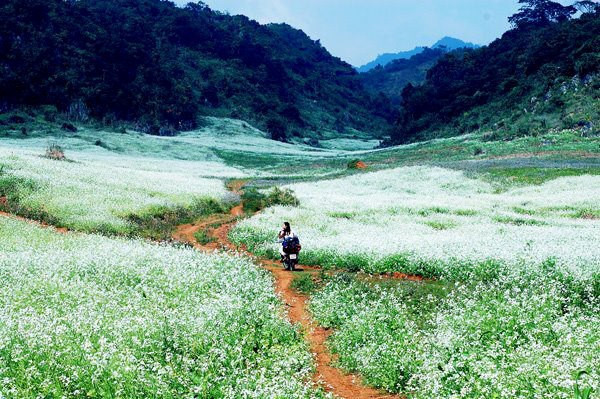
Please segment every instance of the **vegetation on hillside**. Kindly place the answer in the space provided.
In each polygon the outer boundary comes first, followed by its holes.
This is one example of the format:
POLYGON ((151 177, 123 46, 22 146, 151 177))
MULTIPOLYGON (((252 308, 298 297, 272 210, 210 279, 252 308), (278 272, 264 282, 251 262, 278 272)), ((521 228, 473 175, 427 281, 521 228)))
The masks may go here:
POLYGON ((455 135, 482 129, 506 131, 511 136, 533 134, 553 128, 568 128, 583 126, 594 132, 597 128, 593 124, 599 117, 600 80, 597 74, 600 67, 600 8, 597 3, 587 1, 575 3, 582 13, 578 18, 571 19, 578 9, 546 0, 521 0, 522 10, 510 18, 514 28, 485 48, 449 53, 443 57, 428 71, 426 80, 422 86, 407 85, 403 90, 401 114, 392 135, 392 142, 410 142, 434 137, 455 135))
POLYGON ((380 132, 388 126, 389 108, 364 90, 357 74, 351 66, 329 54, 325 48, 302 32, 284 24, 262 25, 244 16, 232 16, 211 10, 203 2, 191 3, 182 9, 170 1, 152 0, 33 0, 29 1, 7 0, 0 7, 0 113, 24 105, 48 105, 64 113, 73 121, 85 121, 91 118, 110 123, 125 121, 142 131, 154 134, 171 135, 177 131, 195 127, 201 115, 228 116, 246 120, 268 130, 278 140, 326 130, 343 133, 353 129, 380 132))
POLYGON ((394 106, 398 106, 402 99, 401 95, 403 89, 407 84, 418 85, 424 82, 427 72, 436 62, 440 58, 447 52, 444 47, 431 49, 426 48, 421 52, 407 59, 400 59, 394 60, 384 66, 379 65, 365 73, 361 73, 360 77, 366 89, 375 95, 382 93, 389 98, 394 106))

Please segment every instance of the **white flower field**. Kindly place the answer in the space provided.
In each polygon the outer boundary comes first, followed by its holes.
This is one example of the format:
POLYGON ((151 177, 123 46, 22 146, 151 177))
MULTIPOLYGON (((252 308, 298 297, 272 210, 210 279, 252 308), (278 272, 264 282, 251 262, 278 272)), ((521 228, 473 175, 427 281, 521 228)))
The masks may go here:
POLYGON ((235 397, 258 398, 276 397, 303 398, 321 397, 305 381, 311 372, 311 358, 297 331, 283 316, 280 303, 274 293, 269 276, 246 259, 227 255, 203 255, 196 251, 121 239, 111 239, 93 235, 63 235, 18 221, 0 217, 0 391, 7 398, 43 397, 67 398, 94 397, 231 398, 235 397))
MULTIPOLYGON (((54 160, 43 156, 48 139, 36 137, 7 139, 0 143, 0 210, 71 230, 64 234, 4 215, 0 217, 0 398, 333 398, 312 382, 319 365, 303 330, 289 321, 287 308, 298 305, 275 293, 273 277, 248 256, 222 252, 205 254, 171 241, 176 226, 205 222, 205 239, 216 219, 233 220, 227 211, 241 199, 227 188, 246 182, 243 203, 273 200, 271 185, 281 185, 288 201, 299 206, 269 206, 254 215, 251 210, 229 232, 229 240, 261 258, 279 258, 275 236, 283 221, 289 221, 301 240, 300 263, 319 266, 328 273, 309 270, 292 277, 309 284, 306 312, 319 326, 333 329, 326 343, 336 367, 361 376, 364 384, 410 398, 584 399, 574 392, 588 388, 600 393, 600 170, 570 169, 533 184, 500 180, 474 166, 453 169, 416 161, 416 157, 447 150, 467 140, 476 147, 473 136, 380 150, 317 149, 269 140, 260 132, 241 121, 213 119, 209 127, 170 138, 82 129, 77 135, 61 139, 67 160, 54 160), (358 156, 370 163, 366 171, 351 170, 347 163, 358 156), (405 155, 418 165, 398 166, 405 155)), ((508 151, 522 151, 523 144, 510 143, 508 151)), ((353 143, 330 143, 332 148, 345 148, 353 143)))
POLYGON ((249 245, 253 252, 271 256, 274 250, 269 227, 288 219, 301 238, 304 248, 302 259, 306 262, 367 273, 400 272, 434 278, 440 282, 391 285, 367 284, 351 278, 333 279, 314 295, 309 306, 320 323, 337 329, 329 342, 343 368, 362 374, 370 384, 395 392, 409 392, 420 398, 573 398, 575 383, 600 390, 600 221, 596 216, 600 207, 600 176, 562 177, 537 186, 514 187, 501 190, 482 180, 468 178, 463 172, 433 167, 417 166, 356 175, 340 179, 290 185, 302 204, 297 208, 276 207, 243 222, 231 234, 233 240, 249 245))
POLYGON ((597 272, 600 261, 600 221, 575 216, 600 209, 600 177, 586 176, 555 179, 543 185, 515 188, 499 193, 487 182, 466 177, 463 172, 433 167, 407 167, 331 180, 291 185, 302 205, 297 208, 276 207, 239 224, 234 232, 234 238, 251 244, 257 251, 266 253, 273 248, 272 240, 258 241, 283 219, 289 220, 301 236, 306 248, 305 259, 315 259, 315 263, 332 265, 342 262, 355 262, 354 267, 370 272, 396 271, 431 276, 468 278, 472 272, 483 272, 479 266, 486 261, 498 261, 518 268, 524 265, 536 265, 552 258, 576 279, 588 279, 597 272))

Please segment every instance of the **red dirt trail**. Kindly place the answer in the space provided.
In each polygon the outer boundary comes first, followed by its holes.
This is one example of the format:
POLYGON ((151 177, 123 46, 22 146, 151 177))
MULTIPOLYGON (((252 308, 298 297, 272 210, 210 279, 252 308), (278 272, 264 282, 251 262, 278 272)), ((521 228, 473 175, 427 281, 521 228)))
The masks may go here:
MULTIPOLYGON (((274 277, 276 290, 285 303, 290 321, 301 325, 316 361, 316 372, 313 378, 315 384, 321 386, 327 391, 340 398, 349 399, 400 399, 400 396, 383 393, 373 388, 364 385, 359 376, 345 373, 330 364, 336 359, 328 350, 326 341, 333 331, 319 326, 312 319, 307 308, 308 297, 299 293, 291 287, 294 276, 293 272, 285 271, 279 262, 261 258, 257 259, 253 255, 242 248, 241 252, 254 258, 260 266, 272 273, 274 277)), ((219 227, 211 227, 219 223, 219 216, 206 219, 197 224, 188 224, 179 226, 173 236, 175 240, 191 244, 196 248, 203 251, 213 251, 221 248, 236 251, 241 251, 228 240, 228 233, 235 224, 237 219, 244 212, 241 205, 232 209, 230 215, 220 216, 222 223, 219 227), (214 241, 205 245, 198 243, 193 234, 203 228, 214 241)), ((298 266, 305 271, 318 272, 318 268, 306 266, 298 266)), ((235 192, 241 188, 242 184, 235 192)))
MULTIPOLYGON (((339 369, 331 365, 336 359, 328 350, 326 341, 333 331, 319 326, 312 319, 307 309, 307 297, 292 289, 291 284, 294 278, 293 272, 285 271, 280 263, 266 259, 257 259, 253 255, 242 248, 241 252, 254 258, 265 269, 271 272, 274 277, 276 290, 284 301, 290 321, 301 325, 316 361, 316 372, 313 378, 315 384, 321 386, 327 391, 340 398, 349 399, 398 399, 402 396, 383 393, 373 388, 363 385, 360 376, 344 373, 339 369)), ((178 241, 191 244, 199 250, 209 252, 225 249, 241 251, 228 240, 228 233, 243 214, 243 205, 233 207, 229 215, 214 215, 202 220, 198 223, 180 225, 173 234, 173 238, 178 241), (202 229, 215 240, 204 245, 198 243, 193 235, 202 229)), ((7 217, 35 224, 47 228, 51 228, 61 233, 70 232, 65 228, 57 228, 43 223, 0 211, 0 217, 7 217)), ((230 187, 235 192, 239 192, 244 182, 233 182, 230 187)), ((303 270, 315 273, 320 269, 308 266, 299 266, 303 270)), ((396 278, 406 278, 411 276, 393 276, 387 277, 396 278)))

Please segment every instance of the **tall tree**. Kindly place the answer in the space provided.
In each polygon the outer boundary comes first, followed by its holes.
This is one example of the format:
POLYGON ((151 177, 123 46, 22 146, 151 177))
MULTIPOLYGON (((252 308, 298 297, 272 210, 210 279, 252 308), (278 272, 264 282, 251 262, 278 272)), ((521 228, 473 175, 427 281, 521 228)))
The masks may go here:
POLYGON ((578 10, 573 6, 564 6, 557 2, 549 0, 519 0, 519 4, 522 4, 519 12, 509 18, 509 21, 513 27, 518 27, 529 24, 540 25, 555 22, 561 22, 570 19, 578 10))
POLYGON ((600 11, 600 4, 596 1, 586 0, 582 0, 584 1, 577 1, 577 2, 573 4, 573 6, 583 13, 599 13, 600 11))

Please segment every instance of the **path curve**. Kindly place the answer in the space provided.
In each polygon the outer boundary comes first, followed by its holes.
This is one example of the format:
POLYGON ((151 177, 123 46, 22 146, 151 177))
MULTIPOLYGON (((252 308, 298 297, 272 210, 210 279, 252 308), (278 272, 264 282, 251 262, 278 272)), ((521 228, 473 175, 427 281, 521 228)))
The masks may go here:
MULTIPOLYGON (((176 240, 190 244, 197 249, 210 252, 220 248, 243 253, 253 258, 262 267, 271 272, 274 278, 276 290, 281 297, 287 309, 288 317, 292 323, 300 323, 315 359, 316 372, 313 378, 314 383, 322 387, 336 396, 345 399, 399 399, 401 396, 384 393, 362 383, 360 376, 344 373, 339 369, 331 365, 335 358, 327 348, 326 341, 333 331, 319 326, 311 317, 307 308, 308 297, 299 293, 291 287, 294 276, 293 272, 285 271, 279 262, 263 258, 257 258, 243 248, 238 248, 228 240, 228 233, 234 226, 241 209, 241 205, 232 210, 231 215, 219 216, 224 223, 217 227, 211 227, 218 223, 215 217, 211 217, 196 224, 179 225, 172 237, 176 240), (202 245, 195 239, 194 234, 203 228, 215 241, 202 245)), ((299 270, 316 272, 321 269, 313 267, 300 265, 299 270)))

